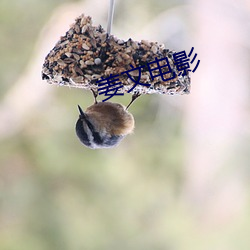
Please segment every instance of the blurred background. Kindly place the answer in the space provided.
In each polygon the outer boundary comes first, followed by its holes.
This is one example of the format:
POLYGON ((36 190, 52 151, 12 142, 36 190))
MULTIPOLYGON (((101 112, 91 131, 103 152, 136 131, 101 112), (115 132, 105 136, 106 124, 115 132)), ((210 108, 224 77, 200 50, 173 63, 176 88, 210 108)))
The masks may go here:
MULTIPOLYGON (((129 136, 115 149, 91 150, 82 146, 75 135, 74 127, 78 116, 77 103, 86 108, 94 102, 90 92, 72 88, 52 86, 41 80, 41 70, 44 58, 78 15, 82 13, 92 16, 95 25, 100 24, 106 28, 109 0, 72 1, 68 0, 1 0, 0 5, 0 215, 0 250, 108 250, 112 249, 127 250, 223 250, 250 250, 250 86, 250 2, 242 0, 180 0, 176 1, 152 0, 116 0, 113 34, 122 39, 148 40, 164 43, 167 48, 177 51, 190 51, 192 46, 201 62, 196 72, 191 75, 192 81, 191 94, 186 96, 171 96, 149 95, 139 98, 130 110, 136 121, 135 133, 129 136)), ((111 99, 126 105, 132 96, 127 95, 111 99)))

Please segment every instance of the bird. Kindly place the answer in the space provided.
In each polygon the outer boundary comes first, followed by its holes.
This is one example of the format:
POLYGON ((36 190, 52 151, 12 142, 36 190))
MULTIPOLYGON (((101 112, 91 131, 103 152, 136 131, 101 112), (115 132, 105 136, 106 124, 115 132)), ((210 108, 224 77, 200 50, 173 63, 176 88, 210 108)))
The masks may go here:
POLYGON ((91 149, 110 148, 117 146, 127 135, 132 133, 135 127, 135 123, 133 115, 129 111, 128 113, 128 108, 139 95, 134 95, 131 101, 127 107, 123 106, 122 104, 110 102, 97 102, 96 98, 97 94, 92 90, 95 99, 95 103, 89 107, 84 112, 78 104, 79 116, 75 126, 76 134, 82 144, 91 149))

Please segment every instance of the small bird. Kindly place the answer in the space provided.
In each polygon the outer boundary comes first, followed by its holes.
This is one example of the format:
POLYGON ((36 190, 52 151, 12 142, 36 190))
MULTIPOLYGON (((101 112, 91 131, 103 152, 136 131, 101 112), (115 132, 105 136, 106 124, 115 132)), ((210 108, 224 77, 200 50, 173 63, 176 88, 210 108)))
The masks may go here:
POLYGON ((81 142, 87 147, 92 149, 105 148, 110 148, 118 145, 121 140, 127 135, 133 132, 134 126, 134 119, 131 113, 128 112, 127 109, 131 104, 135 100, 132 100, 130 104, 126 107, 118 103, 106 102, 97 102, 95 93, 93 91, 95 99, 95 103, 91 106, 87 108, 85 112, 82 109, 78 104, 78 107, 80 114, 76 124, 76 133, 81 142))

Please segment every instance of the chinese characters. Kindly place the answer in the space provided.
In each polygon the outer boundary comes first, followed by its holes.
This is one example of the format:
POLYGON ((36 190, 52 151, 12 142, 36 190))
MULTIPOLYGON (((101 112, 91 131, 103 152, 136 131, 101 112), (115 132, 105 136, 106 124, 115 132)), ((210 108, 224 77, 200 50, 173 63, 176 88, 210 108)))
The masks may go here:
MULTIPOLYGON (((132 88, 128 90, 128 93, 132 92, 137 85, 140 85, 148 87, 150 86, 150 83, 144 83, 140 82, 141 80, 141 76, 142 70, 146 67, 149 73, 152 80, 159 76, 163 82, 172 80, 176 78, 176 74, 171 67, 171 66, 167 57, 159 59, 156 57, 154 61, 147 63, 147 65, 140 66, 135 68, 130 64, 131 69, 123 72, 120 75, 126 74, 127 76, 134 84, 132 88)), ((119 75, 111 75, 106 78, 102 78, 101 80, 97 81, 98 85, 98 91, 99 95, 105 94, 103 95, 108 97, 101 101, 104 102, 116 95, 125 95, 119 91, 123 86, 119 79, 119 75)), ((193 64, 197 56, 197 52, 193 57, 190 62, 190 58, 193 52, 194 48, 193 46, 187 56, 186 51, 177 52, 173 54, 173 62, 176 67, 178 71, 178 76, 186 76, 188 71, 194 73, 199 66, 200 60, 198 60, 194 68, 191 70, 190 64, 193 64)))

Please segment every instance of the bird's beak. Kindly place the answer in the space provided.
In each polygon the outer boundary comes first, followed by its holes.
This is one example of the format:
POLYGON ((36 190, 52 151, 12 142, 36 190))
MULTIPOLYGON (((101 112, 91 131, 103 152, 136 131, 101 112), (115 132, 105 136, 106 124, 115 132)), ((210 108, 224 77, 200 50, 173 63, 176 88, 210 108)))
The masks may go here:
POLYGON ((80 118, 84 118, 85 119, 86 118, 85 114, 79 105, 78 104, 78 109, 80 114, 80 118))

